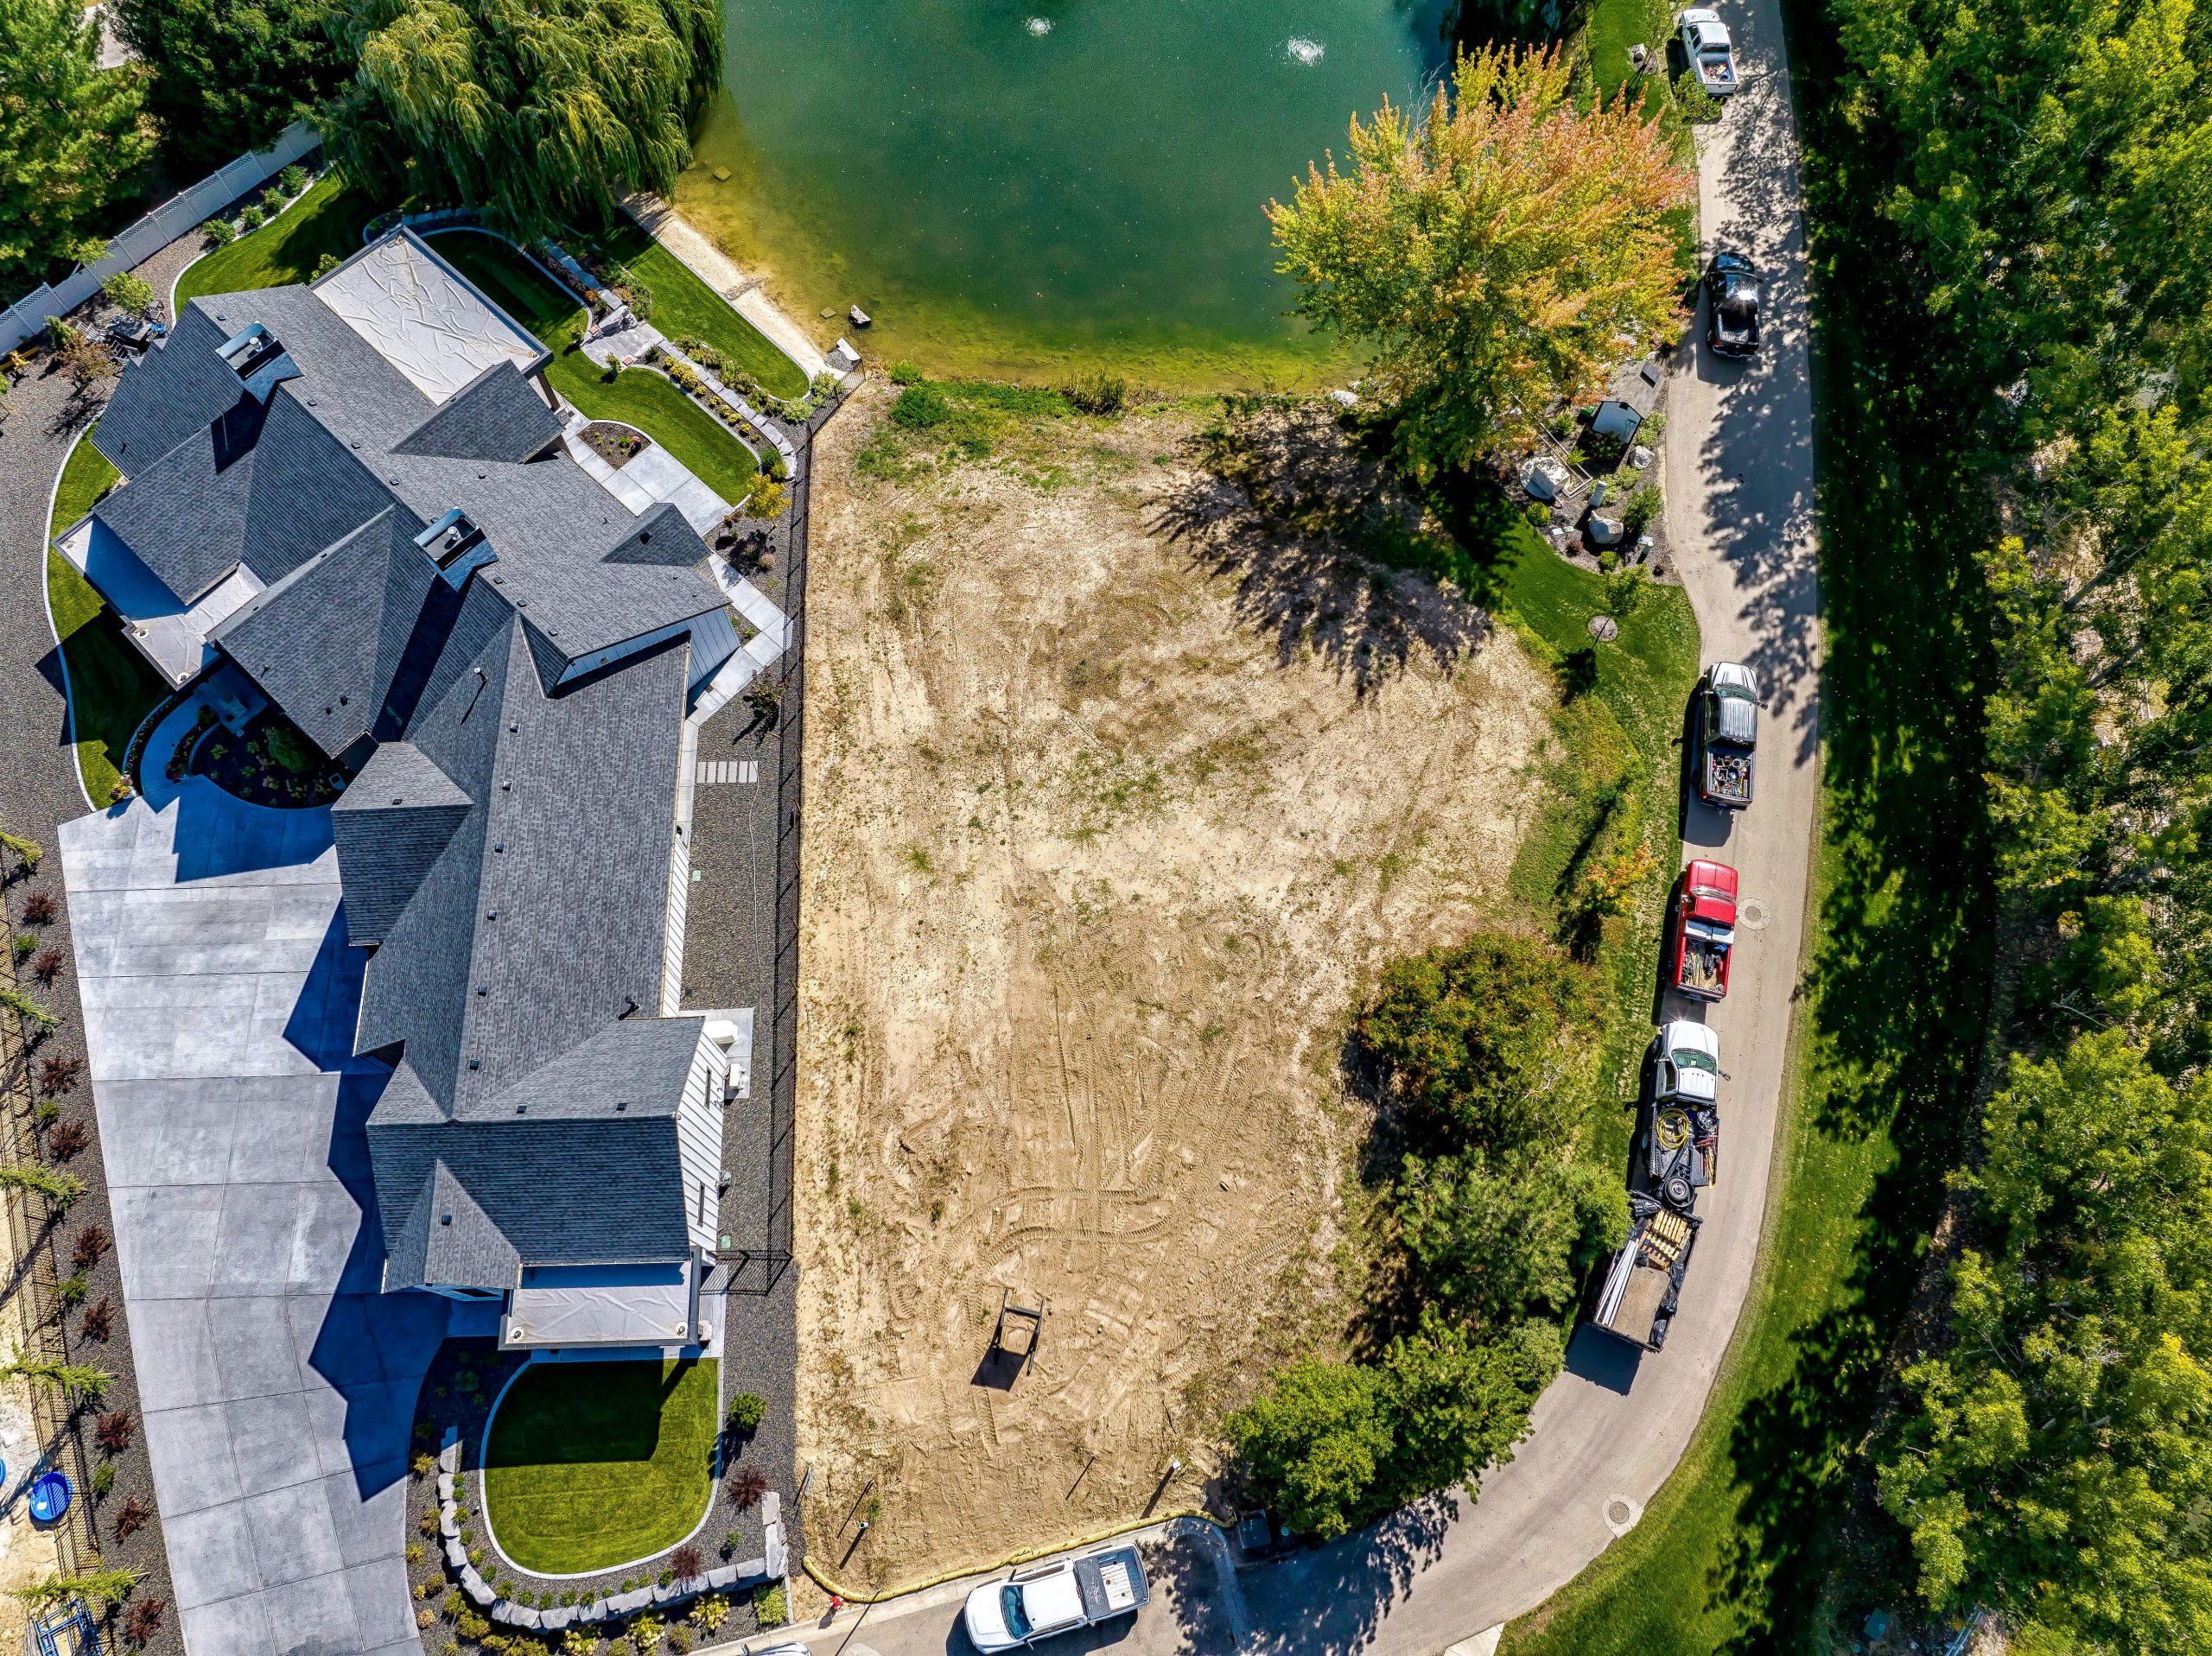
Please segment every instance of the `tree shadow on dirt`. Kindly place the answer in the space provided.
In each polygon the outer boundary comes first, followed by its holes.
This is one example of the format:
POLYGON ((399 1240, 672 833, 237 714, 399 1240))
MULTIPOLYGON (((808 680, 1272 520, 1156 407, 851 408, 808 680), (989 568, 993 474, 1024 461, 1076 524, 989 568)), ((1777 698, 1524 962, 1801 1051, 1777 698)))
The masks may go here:
POLYGON ((1236 581, 1239 619, 1274 642, 1278 666, 1289 666, 1310 651, 1351 682, 1361 695, 1421 660, 1447 674, 1481 649, 1495 625, 1475 593, 1447 574, 1464 559, 1433 513, 1398 479, 1376 448, 1348 435, 1325 405, 1281 398, 1231 397, 1220 422, 1189 440, 1193 471, 1154 503, 1153 530, 1189 549, 1194 565, 1236 581))

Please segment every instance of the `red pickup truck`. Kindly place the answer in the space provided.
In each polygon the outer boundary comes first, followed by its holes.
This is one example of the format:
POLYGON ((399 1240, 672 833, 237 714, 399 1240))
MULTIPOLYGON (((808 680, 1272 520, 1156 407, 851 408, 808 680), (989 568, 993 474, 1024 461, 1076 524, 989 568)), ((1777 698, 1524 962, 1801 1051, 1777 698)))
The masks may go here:
POLYGON ((1689 863, 1678 881, 1670 909, 1666 954, 1671 987, 1683 996, 1715 1002, 1726 997, 1736 922, 1738 877, 1732 866, 1699 859, 1689 863))

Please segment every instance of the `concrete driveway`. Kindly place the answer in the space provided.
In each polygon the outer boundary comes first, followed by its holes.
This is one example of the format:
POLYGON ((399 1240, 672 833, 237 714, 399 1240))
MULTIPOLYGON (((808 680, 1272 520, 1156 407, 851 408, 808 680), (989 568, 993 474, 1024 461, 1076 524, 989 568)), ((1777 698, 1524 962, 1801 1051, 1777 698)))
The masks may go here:
POLYGON ((59 837, 71 903, 93 1088, 151 1463, 182 1632, 193 1656, 419 1656, 404 1558, 406 1460, 415 1393, 448 1322, 443 1301, 378 1293, 382 1254, 362 1128, 382 1079, 350 1058, 363 957, 345 946, 327 812, 253 808, 195 778, 159 811, 141 800, 63 825, 59 837))

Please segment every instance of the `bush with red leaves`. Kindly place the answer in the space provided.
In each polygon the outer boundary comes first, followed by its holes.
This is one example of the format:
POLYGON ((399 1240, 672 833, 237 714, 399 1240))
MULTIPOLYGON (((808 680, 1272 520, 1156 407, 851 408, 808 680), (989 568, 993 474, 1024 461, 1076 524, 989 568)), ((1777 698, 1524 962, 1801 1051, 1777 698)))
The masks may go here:
POLYGON ((748 1510, 756 1506, 767 1490, 767 1479, 760 1468, 750 1464, 739 1467, 732 1475, 729 1485, 730 1496, 741 1510, 748 1510))
POLYGON ((689 1580, 704 1575, 705 1567, 702 1555, 696 1547, 687 1544, 676 1549, 671 1557, 670 1565, 678 1581, 689 1580))
POLYGON ((30 925, 44 925, 51 923, 55 917, 55 906, 51 895, 44 891, 34 891, 26 898, 23 907, 23 920, 30 925))
POLYGON ((86 1226, 79 1232, 72 1253, 72 1263, 78 1271, 87 1271, 96 1265, 112 1245, 112 1237, 104 1227, 95 1222, 86 1226))
POLYGON ((88 1339, 105 1343, 111 1336, 112 1307, 110 1300, 105 1296, 85 1310, 80 1325, 81 1331, 88 1339))
POLYGON ((59 973, 65 961, 64 954, 59 948, 49 946, 38 951, 31 961, 32 969, 41 985, 51 985, 59 973))
POLYGON ((118 1511, 114 1521, 114 1536, 118 1542, 124 1540, 149 1520, 153 1514, 151 1509, 139 1499, 133 1497, 127 1500, 118 1511))
POLYGON ((101 1450, 108 1456, 118 1456, 130 1449, 134 1439, 135 1424, 131 1417, 127 1412, 115 1411, 99 1414, 96 1419, 95 1437, 101 1450))
POLYGON ((123 1628, 124 1638, 133 1645, 142 1646, 149 1642, 161 1628, 165 1604, 158 1596, 135 1600, 124 1617, 123 1628))
POLYGON ((80 1121, 65 1120, 53 1127, 48 1139, 48 1151, 57 1161, 67 1161, 82 1151, 89 1141, 86 1130, 80 1121))
POLYGON ((83 1067, 83 1059, 73 1056, 48 1056, 41 1060, 40 1088, 42 1094, 50 1097, 72 1091, 83 1067))

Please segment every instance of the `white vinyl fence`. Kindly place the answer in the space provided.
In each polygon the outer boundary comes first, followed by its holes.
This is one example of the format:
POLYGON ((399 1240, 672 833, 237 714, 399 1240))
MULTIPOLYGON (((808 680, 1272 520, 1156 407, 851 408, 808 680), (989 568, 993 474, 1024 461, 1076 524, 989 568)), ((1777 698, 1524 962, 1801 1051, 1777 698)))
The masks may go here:
POLYGON ((131 269, 196 226, 214 212, 314 149, 321 141, 314 128, 297 122, 281 133, 271 148, 238 157, 201 181, 165 201, 111 239, 106 256, 95 264, 79 267, 60 283, 42 286, 0 313, 0 351, 12 350, 44 327, 47 317, 64 315, 97 293, 111 273, 131 269))

